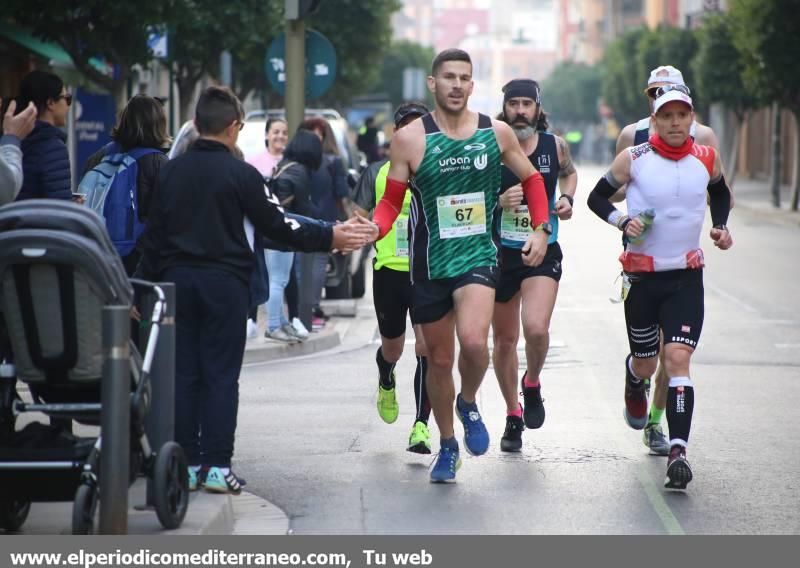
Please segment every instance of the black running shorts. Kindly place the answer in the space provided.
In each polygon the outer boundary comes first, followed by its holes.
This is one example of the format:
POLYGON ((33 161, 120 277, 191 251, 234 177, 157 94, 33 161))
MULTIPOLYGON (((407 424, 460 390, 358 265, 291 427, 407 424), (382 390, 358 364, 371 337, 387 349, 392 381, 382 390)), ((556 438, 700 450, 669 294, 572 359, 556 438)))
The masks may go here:
POLYGON ((497 288, 495 301, 505 303, 512 299, 520 289, 523 280, 533 277, 549 277, 557 282, 561 279, 563 254, 558 241, 549 245, 541 264, 536 267, 531 267, 523 263, 521 250, 504 247, 501 250, 501 271, 497 288))
POLYGON ((406 330, 406 319, 411 306, 411 285, 409 272, 393 270, 385 267, 373 271, 373 298, 380 334, 387 339, 394 339, 404 334, 406 330))
POLYGON ((433 323, 443 318, 454 306, 453 293, 457 289, 470 284, 479 284, 495 289, 499 270, 495 267, 487 266, 472 269, 456 277, 432 280, 425 280, 412 283, 412 321, 416 324, 433 323))
POLYGON ((630 349, 634 358, 647 358, 656 356, 659 351, 659 330, 663 333, 664 343, 681 343, 695 349, 700 338, 704 317, 704 294, 702 270, 675 270, 662 272, 627 274, 632 283, 625 303, 625 313, 630 349))

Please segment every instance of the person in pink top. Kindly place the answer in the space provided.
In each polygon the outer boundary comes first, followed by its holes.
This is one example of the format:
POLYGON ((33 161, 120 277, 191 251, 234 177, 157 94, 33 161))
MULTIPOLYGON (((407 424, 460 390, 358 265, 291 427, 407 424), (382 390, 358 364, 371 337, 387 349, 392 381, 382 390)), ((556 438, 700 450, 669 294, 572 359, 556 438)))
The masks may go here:
POLYGON ((283 153, 288 141, 288 127, 287 122, 282 118, 274 117, 267 120, 265 128, 265 140, 266 150, 247 160, 266 178, 271 178, 275 167, 283 157, 283 153))
MULTIPOLYGON (((285 119, 278 117, 272 117, 267 120, 265 127, 265 150, 246 161, 256 168, 264 178, 271 178, 277 165, 281 160, 288 141, 288 125, 285 119)), ((257 307, 250 310, 247 326, 247 334, 248 340, 257 337, 257 307)))

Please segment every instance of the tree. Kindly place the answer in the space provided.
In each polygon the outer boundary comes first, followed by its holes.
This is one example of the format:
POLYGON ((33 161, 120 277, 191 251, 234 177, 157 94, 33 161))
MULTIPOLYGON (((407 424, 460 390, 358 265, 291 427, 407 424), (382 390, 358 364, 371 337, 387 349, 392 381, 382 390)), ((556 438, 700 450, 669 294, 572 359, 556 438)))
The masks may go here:
POLYGON ((105 0, 87 0, 67 2, 54 2, 50 0, 4 0, 3 13, 17 23, 31 30, 33 34, 43 39, 57 43, 70 55, 77 70, 93 82, 113 94, 118 108, 125 103, 126 87, 132 68, 135 64, 145 64, 152 58, 147 43, 149 27, 162 23, 165 3, 160 0, 138 0, 134 2, 109 2, 105 0), (95 58, 103 59, 114 65, 113 75, 107 75, 95 68, 90 61, 95 58))
POLYGON ((643 78, 636 72, 634 59, 641 38, 650 32, 644 29, 636 29, 625 33, 609 45, 604 55, 603 64, 605 71, 602 83, 602 92, 604 100, 613 110, 617 121, 622 125, 634 122, 640 118, 647 109, 645 100, 642 94, 642 85, 647 83, 647 74, 643 78))
MULTIPOLYGON (((733 0, 730 9, 733 33, 732 38, 742 60, 743 78, 746 85, 768 101, 775 101, 792 112, 800 138, 800 74, 796 72, 797 64, 800 59, 800 0, 733 0)), ((797 210, 800 196, 800 144, 797 144, 795 183, 791 205, 792 210, 797 210)))
POLYGON ((381 68, 381 61, 391 41, 392 32, 391 23, 391 15, 401 7, 399 0, 373 0, 366 2, 359 0, 324 0, 320 5, 319 10, 307 20, 306 25, 318 31, 327 37, 335 47, 337 58, 337 78, 331 90, 323 96, 323 101, 337 106, 357 95, 369 92, 378 78, 381 68))
POLYGON ((736 119, 736 123, 728 157, 725 161, 726 169, 730 177, 729 184, 734 182, 742 130, 750 113, 758 106, 758 100, 744 84, 741 75, 742 63, 740 57, 733 44, 731 18, 729 14, 719 14, 707 17, 698 33, 698 50, 690 66, 695 78, 696 89, 693 93, 694 98, 701 97, 706 103, 720 103, 733 113, 736 119))
POLYGON ((542 84, 542 106, 556 121, 578 123, 592 123, 598 121, 597 105, 601 95, 601 86, 604 71, 602 65, 590 66, 581 63, 565 62, 559 64, 542 84))
POLYGON ((258 83, 257 78, 264 77, 263 61, 267 45, 275 34, 283 15, 283 3, 278 0, 229 0, 225 2, 214 0, 175 0, 170 5, 168 20, 170 35, 169 57, 167 63, 173 66, 178 87, 180 115, 182 120, 186 120, 190 113, 196 85, 206 73, 218 78, 220 54, 229 49, 235 57, 234 68, 244 67, 256 80, 248 81, 240 70, 236 75, 240 96, 246 96, 258 83))
MULTIPOLYGON (((427 76, 432 61, 435 56, 433 48, 423 46, 419 44, 405 40, 401 40, 392 43, 384 56, 380 72, 380 80, 376 90, 386 94, 395 108, 403 102, 403 71, 407 68, 423 68, 427 76)), ((432 104, 431 98, 426 88, 426 93, 427 103, 432 104)))

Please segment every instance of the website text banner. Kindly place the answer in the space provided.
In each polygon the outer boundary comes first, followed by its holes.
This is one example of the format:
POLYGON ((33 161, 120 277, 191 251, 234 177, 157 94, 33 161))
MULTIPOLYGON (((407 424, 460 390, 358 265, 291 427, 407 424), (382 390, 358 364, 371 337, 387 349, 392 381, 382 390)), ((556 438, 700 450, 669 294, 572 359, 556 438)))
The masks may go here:
POLYGON ((800 537, 658 537, 616 536, 612 537, 534 536, 396 536, 292 536, 288 537, 224 536, 189 537, 185 536, 78 537, 62 536, 0 536, 0 568, 139 568, 162 567, 244 568, 255 567, 305 568, 326 567, 357 568, 381 567, 482 568, 505 568, 511 566, 561 567, 566 566, 638 566, 644 563, 650 568, 684 566, 710 566, 763 568, 792 566, 800 555, 800 537))

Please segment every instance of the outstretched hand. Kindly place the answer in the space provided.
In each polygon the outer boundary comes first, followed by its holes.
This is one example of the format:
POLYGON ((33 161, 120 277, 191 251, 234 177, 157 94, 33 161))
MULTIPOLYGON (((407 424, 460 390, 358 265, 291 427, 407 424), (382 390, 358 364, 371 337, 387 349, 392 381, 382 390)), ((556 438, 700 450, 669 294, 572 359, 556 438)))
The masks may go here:
POLYGON ((378 240, 379 233, 379 229, 377 224, 371 221, 357 212, 344 223, 357 227, 368 235, 368 242, 373 242, 378 240))
POLYGON ((361 226, 349 223, 341 223, 333 226, 333 236, 331 250, 348 253, 361 248, 370 242, 368 229, 361 226))

